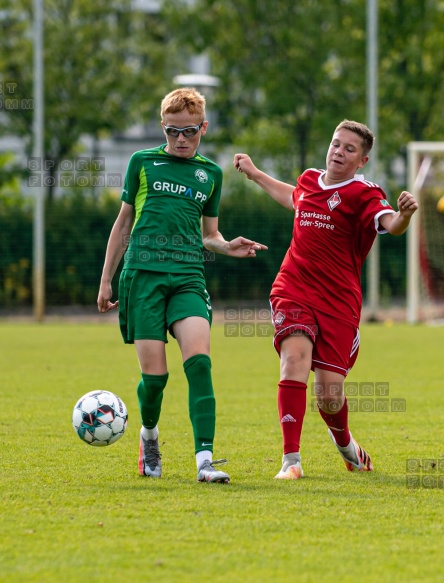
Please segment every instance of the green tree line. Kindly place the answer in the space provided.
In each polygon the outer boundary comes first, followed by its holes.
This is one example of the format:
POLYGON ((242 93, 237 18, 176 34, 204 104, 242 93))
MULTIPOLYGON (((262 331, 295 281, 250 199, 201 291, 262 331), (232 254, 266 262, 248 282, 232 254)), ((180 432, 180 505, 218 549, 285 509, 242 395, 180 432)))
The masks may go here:
MULTIPOLYGON (((294 214, 281 207, 255 187, 247 183, 243 177, 228 174, 227 187, 220 206, 220 229, 227 239, 243 235, 266 244, 270 250, 261 253, 254 259, 239 260, 219 255, 209 254, 205 267, 209 292, 214 302, 225 305, 229 302, 252 302, 267 303, 269 290, 290 242, 294 214)), ((95 305, 106 246, 110 231, 120 207, 120 199, 114 194, 109 193, 99 198, 77 191, 55 199, 46 209, 46 299, 48 305, 95 305)), ((32 305, 32 233, 33 225, 32 208, 21 197, 0 197, 0 305, 6 309, 32 305)), ((382 237, 383 273, 386 297, 401 296, 405 293, 405 238, 382 237)), ((114 280, 114 292, 117 292, 119 269, 114 280)))

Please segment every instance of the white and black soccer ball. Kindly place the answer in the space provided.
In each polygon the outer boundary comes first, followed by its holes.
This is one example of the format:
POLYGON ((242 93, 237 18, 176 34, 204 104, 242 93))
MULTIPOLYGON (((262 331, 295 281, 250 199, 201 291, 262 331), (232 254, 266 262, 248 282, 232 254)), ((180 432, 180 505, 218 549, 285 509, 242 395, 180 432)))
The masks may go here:
POLYGON ((104 390, 98 390, 89 392, 81 397, 77 402, 73 410, 72 419, 72 423, 75 431, 81 440, 93 446, 107 446, 113 444, 123 436, 127 426, 128 414, 126 406, 120 398, 112 392, 104 390))

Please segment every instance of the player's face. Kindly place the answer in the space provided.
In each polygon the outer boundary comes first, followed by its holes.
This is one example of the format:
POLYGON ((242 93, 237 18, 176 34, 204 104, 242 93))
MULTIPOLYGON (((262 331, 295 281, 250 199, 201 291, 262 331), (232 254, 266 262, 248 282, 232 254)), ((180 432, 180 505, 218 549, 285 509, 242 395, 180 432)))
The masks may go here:
POLYGON ((362 139, 358 134, 347 129, 342 128, 334 134, 329 148, 327 154, 326 162, 327 166, 327 180, 334 182, 340 182, 352 179, 358 169, 363 167, 368 162, 368 156, 363 156, 362 139))
POLYGON ((186 109, 184 111, 172 114, 166 114, 162 121, 162 126, 167 142, 166 150, 169 154, 184 158, 192 158, 196 153, 200 142, 201 136, 205 135, 208 124, 207 120, 202 122, 201 116, 194 114, 190 114, 186 109), (188 129, 180 133, 176 137, 177 131, 169 130, 173 135, 169 135, 164 127, 181 129, 188 128, 198 128, 194 136, 189 134, 194 133, 192 129, 188 129))

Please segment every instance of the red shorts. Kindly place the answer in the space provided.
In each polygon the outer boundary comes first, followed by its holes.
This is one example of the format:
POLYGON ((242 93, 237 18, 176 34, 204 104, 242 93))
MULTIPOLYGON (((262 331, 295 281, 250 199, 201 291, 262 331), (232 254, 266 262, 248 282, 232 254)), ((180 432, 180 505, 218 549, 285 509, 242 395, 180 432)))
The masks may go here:
POLYGON ((271 297, 270 302, 271 306, 272 320, 274 327, 274 347, 280 355, 280 342, 288 335, 305 334, 313 341, 312 370, 319 368, 339 373, 346 376, 354 365, 358 354, 360 338, 358 328, 352 324, 306 306, 302 306, 284 298, 271 297))

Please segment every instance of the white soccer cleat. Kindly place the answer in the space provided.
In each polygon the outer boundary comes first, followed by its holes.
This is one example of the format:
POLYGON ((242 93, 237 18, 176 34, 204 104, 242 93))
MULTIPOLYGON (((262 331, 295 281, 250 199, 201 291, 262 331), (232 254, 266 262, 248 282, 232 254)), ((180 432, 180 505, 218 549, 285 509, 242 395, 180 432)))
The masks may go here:
POLYGON ((230 479, 229 475, 224 472, 215 469, 214 466, 216 464, 222 464, 226 463, 226 460, 216 460, 212 462, 209 460, 205 460, 200 467, 198 471, 197 480, 199 482, 224 483, 229 483, 230 479))
POLYGON ((298 454, 284 454, 282 460, 283 465, 280 471, 274 478, 277 479, 296 480, 302 478, 304 474, 302 469, 300 455, 298 454))
POLYGON ((153 440, 145 439, 140 435, 139 459, 138 462, 139 471, 140 475, 155 478, 160 478, 162 473, 162 468, 161 455, 159 449, 158 439, 153 440))

